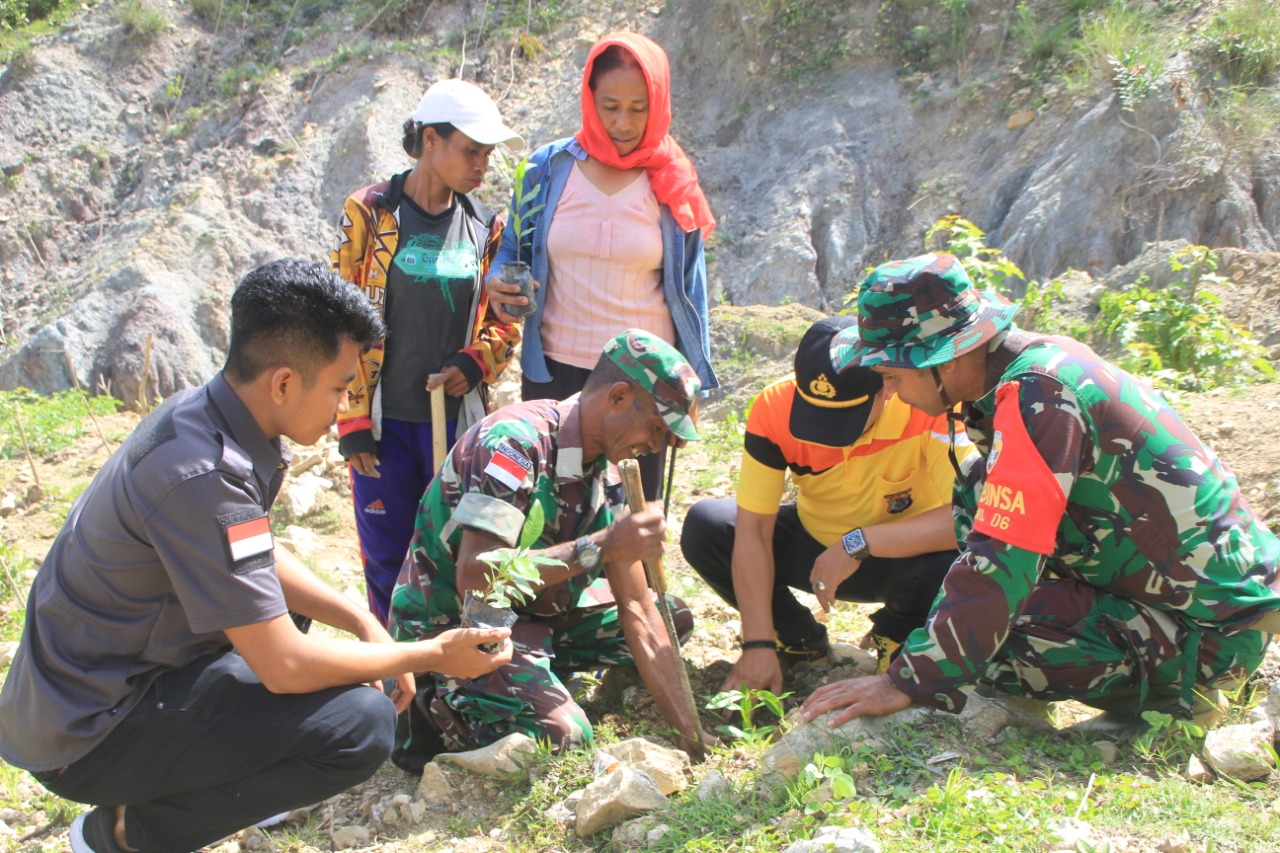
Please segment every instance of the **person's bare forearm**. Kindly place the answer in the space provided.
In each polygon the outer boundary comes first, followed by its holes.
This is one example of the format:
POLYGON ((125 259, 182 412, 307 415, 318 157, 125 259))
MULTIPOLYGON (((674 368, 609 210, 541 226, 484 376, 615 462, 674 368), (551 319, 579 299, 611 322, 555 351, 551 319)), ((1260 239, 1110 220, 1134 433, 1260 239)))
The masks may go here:
POLYGON ((865 540, 873 556, 893 558, 917 556, 928 553, 957 549, 951 505, 944 505, 907 518, 867 527, 863 529, 865 540))
POLYGON ((275 547, 276 570, 289 608, 302 615, 351 634, 363 640, 381 639, 385 632, 372 614, 349 599, 317 576, 294 555, 277 543, 275 547))
POLYGON ((306 693, 331 687, 378 681, 390 677, 429 671, 470 679, 510 661, 510 643, 504 643, 497 654, 485 654, 476 648, 481 642, 503 641, 510 633, 507 629, 474 629, 447 631, 437 637, 411 642, 371 642, 301 633, 286 613, 268 620, 227 629, 226 636, 268 689, 276 693, 306 693))
POLYGON ((664 622, 654 603, 646 597, 626 604, 619 602, 619 615, 623 632, 639 672, 665 720, 681 734, 699 731, 699 721, 689 717, 677 669, 681 664, 667 634, 664 622))

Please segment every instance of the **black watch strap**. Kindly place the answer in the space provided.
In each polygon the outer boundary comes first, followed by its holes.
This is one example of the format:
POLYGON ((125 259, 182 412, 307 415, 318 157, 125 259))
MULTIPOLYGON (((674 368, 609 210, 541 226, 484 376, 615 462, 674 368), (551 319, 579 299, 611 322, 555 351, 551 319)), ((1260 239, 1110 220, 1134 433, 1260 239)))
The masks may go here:
POLYGON ((758 639, 760 640, 754 640, 744 641, 739 644, 742 651, 759 648, 767 648, 772 650, 776 650, 776 642, 773 640, 758 639))

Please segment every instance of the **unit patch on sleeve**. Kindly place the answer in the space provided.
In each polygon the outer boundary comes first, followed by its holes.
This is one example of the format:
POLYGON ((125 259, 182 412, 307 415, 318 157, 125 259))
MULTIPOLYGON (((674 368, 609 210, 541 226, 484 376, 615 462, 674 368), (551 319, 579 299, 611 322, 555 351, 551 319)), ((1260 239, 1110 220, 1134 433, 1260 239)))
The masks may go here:
POLYGON ((273 540, 268 517, 259 510, 217 516, 223 529, 233 573, 238 574, 273 564, 273 540))
POLYGON ((532 462, 517 449, 503 443, 494 448, 493 454, 483 473, 513 490, 518 489, 525 479, 533 470, 532 462))
POLYGON ((1016 381, 1007 383, 997 390, 992 447, 987 458, 986 475, 972 529, 996 540, 1046 556, 1054 551, 1057 529, 1066 506, 1066 498, 1058 481, 1036 448, 1023 421, 1018 397, 1019 385, 1016 381))

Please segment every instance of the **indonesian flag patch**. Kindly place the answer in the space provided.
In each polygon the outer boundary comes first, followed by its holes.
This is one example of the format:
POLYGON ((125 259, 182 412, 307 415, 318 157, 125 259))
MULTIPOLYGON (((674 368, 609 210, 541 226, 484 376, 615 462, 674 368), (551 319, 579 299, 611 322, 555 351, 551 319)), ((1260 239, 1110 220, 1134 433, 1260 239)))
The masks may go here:
POLYGON ((1013 380, 997 389, 993 442, 986 463, 986 473, 972 530, 994 539, 1042 555, 1050 555, 1055 551, 1057 529, 1066 507, 1066 497, 1059 482, 1035 446, 1023 421, 1019 400, 1019 383, 1013 380))
POLYGON ((532 462, 518 450, 506 444, 500 444, 495 448, 492 456, 483 473, 512 490, 518 489, 523 482, 526 476, 532 472, 533 468, 532 462))
POLYGON ((259 510, 246 513, 235 513, 217 517, 222 526, 234 573, 238 573, 272 563, 273 541, 268 517, 259 510))

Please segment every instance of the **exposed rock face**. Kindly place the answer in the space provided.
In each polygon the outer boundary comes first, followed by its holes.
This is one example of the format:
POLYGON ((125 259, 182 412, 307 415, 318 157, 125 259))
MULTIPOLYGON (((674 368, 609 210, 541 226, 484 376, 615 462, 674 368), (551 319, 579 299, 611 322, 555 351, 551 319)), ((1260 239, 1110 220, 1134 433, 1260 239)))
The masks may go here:
MULTIPOLYGON (((128 403, 206 381, 225 355, 228 297, 238 277, 264 261, 287 255, 324 260, 344 196, 411 165, 400 147, 401 126, 426 84, 455 70, 426 51, 376 50, 377 39, 403 39, 401 29, 345 20, 359 11, 335 3, 329 35, 298 29, 304 40, 273 58, 281 73, 228 90, 213 70, 254 71, 252 28, 203 28, 184 6, 165 7, 174 27, 142 51, 126 49, 110 4, 98 4, 37 45, 32 60, 0 78, 0 172, 0 280, 5 348, 0 354, 0 389, 24 385, 44 393, 70 387, 72 371, 84 387, 105 386, 128 403), (334 55, 333 35, 349 23, 375 41, 366 59, 314 70, 334 55), (151 364, 142 368, 149 335, 151 364)), ((838 309, 871 264, 923 251, 921 235, 943 213, 958 212, 974 221, 1033 278, 1077 268, 1098 276, 1135 258, 1151 240, 1180 238, 1219 247, 1275 250, 1280 229, 1280 188, 1274 168, 1246 169, 1242 153, 1228 151, 1201 134, 1205 106, 1184 93, 1189 71, 1172 61, 1168 86, 1123 114, 1110 87, 1078 97, 1056 89, 1033 111, 1002 64, 998 19, 1008 4, 974 2, 975 39, 968 71, 992 95, 968 100, 953 69, 905 81, 894 56, 875 47, 880 0, 844 3, 828 24, 854 56, 801 83, 778 72, 769 26, 755 4, 730 0, 707 10, 701 3, 617 11, 610 26, 645 30, 667 48, 673 64, 674 133, 691 155, 721 225, 709 248, 712 302, 806 305, 826 314, 838 309)), ((535 62, 513 62, 506 44, 483 42, 468 49, 466 75, 499 96, 504 114, 533 147, 577 129, 579 73, 595 25, 576 18, 542 40, 551 49, 535 62)), ((442 44, 474 8, 448 0, 412 27, 423 45, 442 44)), ((494 169, 480 200, 503 207, 507 185, 494 169)), ((1280 159, 1280 141, 1274 138, 1252 159, 1263 164, 1280 159)))

